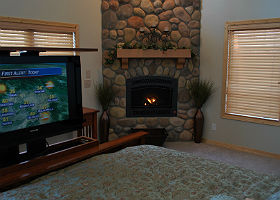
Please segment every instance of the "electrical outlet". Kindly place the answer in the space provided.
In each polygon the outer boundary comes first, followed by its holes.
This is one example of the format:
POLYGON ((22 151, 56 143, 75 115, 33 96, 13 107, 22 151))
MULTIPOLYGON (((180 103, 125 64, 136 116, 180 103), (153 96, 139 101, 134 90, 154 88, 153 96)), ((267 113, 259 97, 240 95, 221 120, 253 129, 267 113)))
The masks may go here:
POLYGON ((89 70, 86 70, 86 79, 91 79, 91 70, 87 69, 89 70))
POLYGON ((211 130, 216 131, 216 123, 212 123, 211 130))
POLYGON ((84 88, 90 88, 91 86, 91 80, 84 80, 84 88))

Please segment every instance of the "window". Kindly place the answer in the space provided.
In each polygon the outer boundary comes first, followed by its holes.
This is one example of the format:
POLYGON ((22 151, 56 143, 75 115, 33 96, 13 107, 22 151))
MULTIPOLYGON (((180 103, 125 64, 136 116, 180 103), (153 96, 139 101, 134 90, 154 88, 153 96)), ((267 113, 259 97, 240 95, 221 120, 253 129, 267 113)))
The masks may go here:
MULTIPOLYGON (((3 47, 15 46, 28 47, 50 47, 69 48, 73 48, 78 47, 78 25, 65 23, 53 22, 25 19, 6 17, 0 17, 0 46, 3 47)), ((40 53, 40 55, 64 55, 69 54, 73 55, 73 52, 46 52, 44 53, 40 53)), ((14 55, 19 53, 13 53, 14 55)))
POLYGON ((225 118, 233 119, 273 125, 280 125, 280 38, 280 19, 269 19, 267 20, 258 20, 235 22, 227 22, 225 29, 225 43, 223 84, 222 115, 225 118))

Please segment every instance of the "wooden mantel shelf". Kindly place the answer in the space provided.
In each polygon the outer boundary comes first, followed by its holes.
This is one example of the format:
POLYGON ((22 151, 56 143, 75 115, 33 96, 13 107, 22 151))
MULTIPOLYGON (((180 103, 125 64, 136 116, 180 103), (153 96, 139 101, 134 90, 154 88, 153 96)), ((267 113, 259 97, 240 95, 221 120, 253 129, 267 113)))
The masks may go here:
POLYGON ((177 66, 176 64, 177 69, 182 69, 185 63, 185 59, 187 58, 191 58, 191 50, 189 49, 169 49, 165 51, 159 50, 149 49, 145 50, 141 49, 117 49, 117 58, 121 58, 122 60, 122 69, 128 69, 128 59, 131 58, 176 58, 177 60, 177 66))

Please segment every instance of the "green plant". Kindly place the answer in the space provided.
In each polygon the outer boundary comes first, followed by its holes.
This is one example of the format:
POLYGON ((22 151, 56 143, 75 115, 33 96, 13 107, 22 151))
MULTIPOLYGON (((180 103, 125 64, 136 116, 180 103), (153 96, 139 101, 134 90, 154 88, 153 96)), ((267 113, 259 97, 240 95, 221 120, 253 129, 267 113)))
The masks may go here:
POLYGON ((212 94, 214 91, 213 85, 214 87, 214 85, 212 81, 200 80, 195 79, 195 80, 190 81, 187 87, 188 87, 190 97, 194 100, 195 107, 200 109, 203 105, 208 99, 212 94))
POLYGON ((95 85, 96 95, 98 100, 101 105, 103 110, 107 110, 114 99, 116 95, 111 85, 103 84, 104 83, 100 83, 95 85))
POLYGON ((107 57, 105 57, 105 64, 107 65, 115 63, 114 62, 117 58, 117 53, 116 48, 112 48, 114 49, 110 49, 109 48, 107 57))
POLYGON ((167 37, 162 38, 160 33, 155 28, 151 28, 149 32, 145 32, 141 37, 136 43, 130 42, 120 43, 116 45, 113 48, 109 49, 107 54, 104 58, 105 60, 105 64, 108 65, 113 64, 114 62, 117 58, 117 50, 118 48, 127 49, 143 49, 143 50, 147 49, 151 49, 165 51, 169 49, 176 49, 176 47, 172 44, 168 35, 165 36, 167 37), (163 43, 159 43, 160 40, 163 43), (143 41, 146 39, 146 42, 143 41))
POLYGON ((129 49, 133 49, 137 48, 136 44, 128 43, 130 42, 124 42, 126 43, 122 43, 124 44, 122 45, 117 46, 117 48, 129 49))

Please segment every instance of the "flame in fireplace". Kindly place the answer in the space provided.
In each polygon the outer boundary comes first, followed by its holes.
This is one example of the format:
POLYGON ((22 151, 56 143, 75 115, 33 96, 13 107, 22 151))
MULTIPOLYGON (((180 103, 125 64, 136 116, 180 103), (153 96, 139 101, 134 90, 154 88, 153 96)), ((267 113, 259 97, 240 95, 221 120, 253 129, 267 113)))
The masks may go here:
POLYGON ((158 102, 156 97, 146 97, 145 100, 146 98, 146 102, 144 104, 145 106, 152 105, 157 105, 157 101, 158 102))

